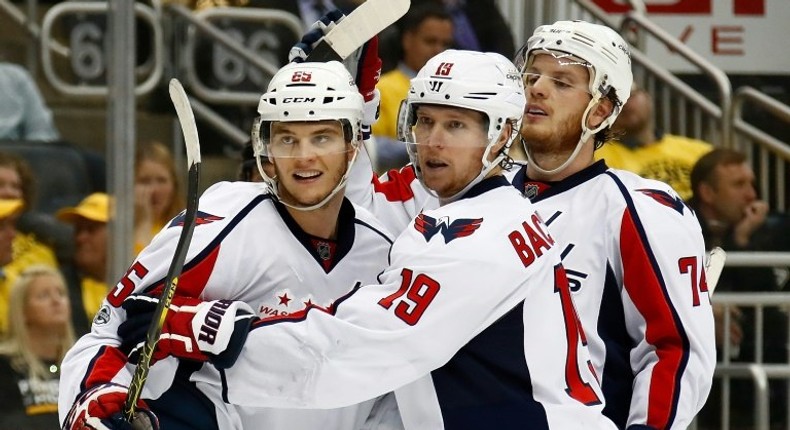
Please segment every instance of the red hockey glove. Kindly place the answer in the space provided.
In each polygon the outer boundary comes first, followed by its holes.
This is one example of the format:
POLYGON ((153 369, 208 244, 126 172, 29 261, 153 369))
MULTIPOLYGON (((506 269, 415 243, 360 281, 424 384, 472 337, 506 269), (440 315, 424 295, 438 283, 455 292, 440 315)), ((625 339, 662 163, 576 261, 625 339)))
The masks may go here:
MULTIPOLYGON (((346 61, 356 61, 356 73, 355 77, 358 90, 363 96, 365 102, 362 121, 364 138, 369 139, 370 127, 375 123, 379 116, 380 94, 376 87, 380 78, 382 66, 382 61, 378 54, 378 36, 374 36, 359 49, 352 54, 346 61), (356 56, 356 60, 352 59, 356 56)), ((346 64, 347 68, 351 65, 346 64)))
MULTIPOLYGON (((210 362, 220 369, 231 367, 241 351, 252 323, 255 318, 251 307, 242 301, 218 300, 205 302, 194 298, 175 296, 172 301, 159 339, 153 355, 153 360, 160 360, 168 356, 203 362, 210 362)), ((130 362, 136 362, 142 349, 148 328, 160 298, 139 294, 130 296, 121 304, 127 313, 127 319, 119 326, 118 333, 122 340, 121 349, 129 355, 130 362)))
POLYGON ((349 69, 354 76, 359 91, 363 96, 366 103, 372 101, 376 97, 375 90, 380 78, 382 67, 382 61, 378 53, 378 47, 379 43, 378 36, 374 36, 360 48, 351 55, 346 61, 350 60, 356 62, 355 68, 349 69))
POLYGON ((148 408, 144 401, 138 399, 134 417, 131 423, 125 420, 122 415, 122 410, 127 394, 127 388, 117 384, 108 383, 97 386, 88 390, 81 394, 67 415, 63 426, 63 430, 159 430, 158 419, 148 408))

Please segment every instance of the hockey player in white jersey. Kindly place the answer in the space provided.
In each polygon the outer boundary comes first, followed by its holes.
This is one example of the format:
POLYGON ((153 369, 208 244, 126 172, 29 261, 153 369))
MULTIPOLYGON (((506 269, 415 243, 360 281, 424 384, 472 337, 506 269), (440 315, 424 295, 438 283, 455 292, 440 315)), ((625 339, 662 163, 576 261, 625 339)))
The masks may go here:
POLYGON ((588 330, 588 340, 607 403, 605 413, 622 429, 686 429, 704 404, 709 393, 715 362, 714 326, 704 271, 705 247, 697 217, 670 186, 623 171, 608 169, 603 161, 594 162, 593 151, 607 140, 606 133, 629 96, 632 80, 629 48, 622 38, 608 27, 579 21, 563 21, 537 28, 516 58, 524 73, 528 101, 521 133, 528 159, 527 165, 515 171, 512 183, 536 204, 563 248, 563 258, 582 323, 588 330))
MULTIPOLYGON (((430 60, 411 82, 404 127, 412 138, 408 148, 422 183, 442 201, 441 207, 420 213, 393 243, 389 266, 379 277, 379 283, 361 286, 326 309, 314 307, 301 314, 255 323, 234 365, 203 383, 220 385, 224 401, 238 405, 282 407, 340 407, 398 389, 398 405, 406 429, 530 428, 535 429, 614 429, 614 424, 602 415, 602 396, 589 362, 583 331, 579 327, 557 245, 531 204, 501 174, 508 149, 517 135, 525 103, 522 80, 513 63, 498 54, 448 50, 430 60)), ((199 321, 168 335, 199 337, 199 321)), ((182 357, 190 356, 166 341, 165 352, 182 357)), ((234 317, 228 311, 221 320, 234 317)))
MULTIPOLYGON (((630 94, 632 78, 629 48, 625 41, 610 28, 581 21, 563 21, 537 28, 516 58, 524 77, 528 102, 521 131, 529 162, 507 173, 514 186, 533 202, 562 249, 563 259, 582 324, 586 329, 594 367, 600 379, 606 401, 605 413, 621 428, 685 429, 707 400, 715 363, 714 327, 704 271, 704 243, 696 216, 668 185, 609 168, 602 161, 594 162, 593 150, 607 140, 605 136, 630 94)), ((419 185, 413 164, 373 179, 373 193, 369 186, 369 161, 364 158, 355 168, 359 176, 351 179, 349 198, 371 209, 392 230, 403 228, 403 209, 415 211, 438 204, 419 185)))
MULTIPOLYGON (((236 182, 215 184, 201 196, 195 233, 173 303, 180 308, 169 312, 175 317, 189 309, 204 317, 238 309, 240 315, 281 318, 310 306, 330 307, 335 299, 352 291, 355 285, 372 283, 385 267, 393 239, 367 211, 353 205, 342 196, 347 173, 355 158, 361 139, 363 100, 347 70, 339 62, 288 64, 273 77, 259 105, 261 139, 257 144, 257 152, 268 156, 273 170, 260 169, 268 184, 236 182)), ((179 218, 175 218, 140 255, 107 298, 93 325, 92 333, 80 339, 64 360, 60 388, 60 415, 66 429, 126 428, 116 418, 123 402, 132 368, 126 364, 126 355, 135 344, 124 344, 119 336, 129 313, 120 306, 130 294, 143 292, 157 297, 180 234, 179 218)), ((193 348, 191 357, 207 362, 167 359, 157 353, 147 381, 139 408, 153 410, 164 429, 323 429, 354 430, 376 426, 373 400, 333 410, 256 409, 226 405, 217 387, 199 382, 217 375, 216 369, 232 364, 227 354, 204 354, 193 348)), ((233 321, 230 326, 215 327, 211 337, 217 344, 241 344, 243 337, 232 337, 233 321)), ((144 331, 152 318, 142 313, 139 327, 144 331)), ((250 318, 240 318, 237 327, 249 327, 250 318)), ((258 383, 254 378, 243 377, 245 385, 258 383)), ((178 343, 173 337, 159 344, 178 343)))

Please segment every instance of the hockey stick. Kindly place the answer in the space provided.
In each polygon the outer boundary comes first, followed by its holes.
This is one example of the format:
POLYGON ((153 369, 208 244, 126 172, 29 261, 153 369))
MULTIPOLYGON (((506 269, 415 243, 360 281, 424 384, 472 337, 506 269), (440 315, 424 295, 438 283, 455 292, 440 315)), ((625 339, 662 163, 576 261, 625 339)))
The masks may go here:
POLYGON ((184 217, 182 230, 166 277, 163 291, 147 333, 145 344, 143 345, 139 360, 132 377, 123 410, 124 417, 128 422, 132 421, 136 404, 140 397, 143 386, 147 378, 153 353, 162 330, 167 313, 177 287, 178 278, 181 274, 195 225, 198 205, 198 191, 201 161, 199 143, 195 119, 187 96, 180 82, 175 78, 170 80, 169 93, 176 112, 183 133, 186 149, 189 174, 187 194, 187 205, 184 217))
POLYGON ((339 22, 325 35, 308 55, 306 61, 323 62, 334 60, 341 61, 345 59, 374 36, 396 21, 406 13, 410 6, 410 0, 367 0, 339 22))
POLYGON ((705 273, 709 296, 712 295, 716 287, 726 261, 726 253, 721 247, 715 247, 709 252, 707 263, 705 266, 705 273))

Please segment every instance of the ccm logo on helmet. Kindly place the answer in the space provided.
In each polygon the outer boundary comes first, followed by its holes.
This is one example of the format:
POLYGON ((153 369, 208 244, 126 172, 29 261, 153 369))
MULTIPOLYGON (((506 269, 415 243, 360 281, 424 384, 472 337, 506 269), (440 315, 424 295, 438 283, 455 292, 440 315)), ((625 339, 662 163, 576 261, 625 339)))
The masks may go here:
POLYGON ((287 98, 283 98, 282 102, 285 104, 286 103, 300 103, 315 102, 317 98, 313 97, 285 97, 287 98))
POLYGON ((198 340, 213 345, 216 339, 216 335, 223 317, 232 303, 231 301, 221 300, 213 304, 209 310, 200 329, 198 340))

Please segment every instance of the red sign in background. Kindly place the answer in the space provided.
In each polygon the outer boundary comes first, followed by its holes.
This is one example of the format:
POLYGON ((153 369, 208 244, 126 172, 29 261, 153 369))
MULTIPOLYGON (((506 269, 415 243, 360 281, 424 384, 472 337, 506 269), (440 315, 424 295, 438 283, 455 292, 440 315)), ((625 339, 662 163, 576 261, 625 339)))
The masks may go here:
MULTIPOLYGON (((663 1, 659 4, 652 4, 649 0, 645 2, 649 14, 695 14, 710 15, 712 12, 712 4, 713 0, 678 0, 670 5, 663 1)), ((733 13, 736 15, 765 15, 765 0, 733 0, 733 13)), ((608 12, 613 13, 624 13, 631 9, 629 5, 624 2, 613 0, 592 0, 599 6, 608 12)))

